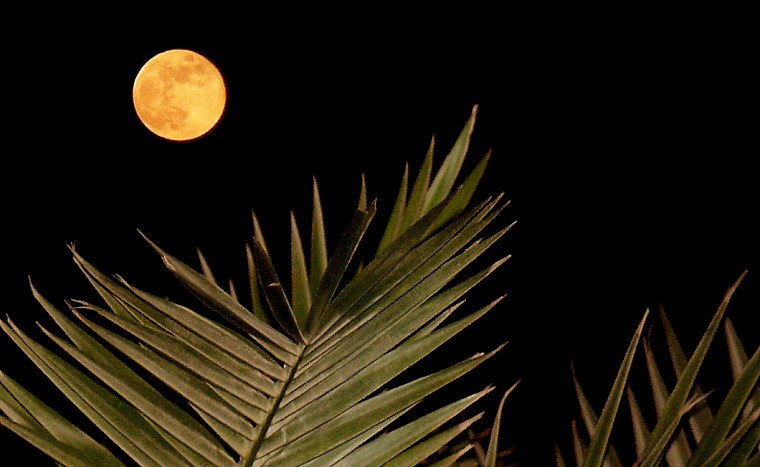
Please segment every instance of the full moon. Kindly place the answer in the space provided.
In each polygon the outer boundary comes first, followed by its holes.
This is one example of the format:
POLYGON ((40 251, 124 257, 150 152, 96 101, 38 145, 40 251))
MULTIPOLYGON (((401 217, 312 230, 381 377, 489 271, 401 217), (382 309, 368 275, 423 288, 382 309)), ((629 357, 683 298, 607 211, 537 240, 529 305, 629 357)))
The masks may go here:
POLYGON ((215 127, 221 118, 226 105, 227 95, 225 82, 217 66, 201 54, 187 49, 172 49, 157 54, 144 64, 135 78, 133 89, 133 104, 139 119, 151 132, 165 139, 175 141, 187 141, 196 139, 206 134, 215 127))

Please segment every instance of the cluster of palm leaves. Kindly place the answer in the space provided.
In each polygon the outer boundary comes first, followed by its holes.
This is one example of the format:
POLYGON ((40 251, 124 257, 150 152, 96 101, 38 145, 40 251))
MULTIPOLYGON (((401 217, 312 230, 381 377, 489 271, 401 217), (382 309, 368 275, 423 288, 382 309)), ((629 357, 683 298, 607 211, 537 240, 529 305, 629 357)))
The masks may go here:
MULTIPOLYGON (((368 202, 364 177, 356 211, 329 256, 318 184, 314 179, 309 249, 304 248, 296 218, 291 214, 290 268, 288 282, 281 281, 254 212, 252 240, 246 245, 247 298, 238 297, 239 284, 219 285, 204 255, 198 250, 199 269, 190 266, 142 235, 171 273, 190 292, 186 301, 164 297, 134 286, 124 278, 102 272, 71 247, 72 257, 102 301, 71 300, 60 310, 32 285, 33 295, 61 332, 40 325, 43 335, 36 337, 9 319, 0 325, 5 333, 88 420, 87 429, 73 423, 7 374, 0 373, 0 423, 39 449, 60 465, 81 466, 133 464, 171 466, 415 465, 438 453, 484 414, 461 417, 476 402, 495 388, 487 386, 419 414, 418 406, 432 394, 474 369, 502 347, 479 353, 412 379, 405 371, 475 322, 499 302, 500 297, 479 309, 465 312, 463 296, 508 259, 503 257, 462 278, 460 273, 485 253, 511 226, 488 230, 507 204, 500 195, 472 205, 471 200, 488 163, 488 153, 462 181, 459 176, 473 129, 477 106, 433 177, 434 138, 413 184, 407 164, 395 204, 375 250, 366 259, 357 253, 376 212, 376 202, 368 202)), ((473 447, 470 443, 436 461, 442 465, 451 464, 473 447)))
MULTIPOLYGON (((652 345, 651 333, 643 335, 649 311, 645 313, 630 343, 607 400, 599 417, 586 395, 576 375, 574 381, 580 409, 581 427, 575 419, 571 424, 573 462, 579 466, 616 466, 633 465, 637 467, 666 465, 670 467, 725 466, 760 466, 760 388, 757 383, 760 372, 760 348, 749 359, 736 330, 726 312, 729 301, 745 275, 746 270, 729 289, 694 351, 688 359, 663 308, 657 309, 671 365, 677 380, 670 388, 652 345), (711 400, 712 391, 705 391, 697 382, 701 367, 722 322, 726 340, 728 359, 726 366, 731 368, 733 383, 722 400, 711 400), (631 422, 629 443, 633 445, 635 460, 625 463, 610 439, 618 410, 624 397, 627 399, 631 422), (643 347, 650 390, 646 391, 654 413, 645 413, 640 404, 640 396, 628 381, 638 347, 643 347), (653 425, 648 424, 647 418, 655 420, 653 425)), ((569 465, 559 447, 555 445, 557 467, 569 465)))
MULTIPOLYGON (((330 255, 317 180, 313 181, 312 212, 307 249, 295 216, 291 213, 290 263, 286 282, 280 279, 255 212, 251 242, 245 245, 246 283, 220 284, 200 249, 196 269, 142 235, 189 295, 169 298, 134 286, 123 277, 104 273, 71 247, 72 258, 97 293, 100 301, 70 300, 60 310, 32 285, 31 292, 59 330, 41 324, 36 335, 15 324, 10 317, 0 325, 5 333, 84 418, 79 424, 8 375, 0 371, 0 423, 60 465, 231 466, 358 466, 451 465, 496 467, 506 462, 499 437, 503 406, 519 382, 499 390, 499 404, 492 419, 473 406, 496 388, 489 386, 447 399, 432 408, 422 403, 497 353, 504 345, 417 374, 407 371, 494 308, 502 297, 469 312, 464 297, 509 258, 477 262, 512 226, 492 227, 508 203, 498 196, 471 203, 491 155, 487 152, 465 177, 460 176, 476 117, 477 105, 437 171, 433 171, 434 137, 414 181, 406 165, 397 198, 376 246, 366 246, 365 235, 377 211, 375 201, 368 202, 364 177, 355 212, 330 255), (480 420, 490 427, 475 437, 472 427, 480 420)), ((725 310, 741 278, 729 290, 694 352, 688 359, 662 308, 658 312, 677 382, 669 388, 645 330, 648 310, 635 332, 600 416, 575 377, 582 423, 571 423, 572 458, 557 445, 555 462, 561 467, 571 459, 579 466, 760 466, 760 389, 760 349, 749 359, 725 310), (734 383, 718 406, 696 382, 702 363, 721 324, 725 331, 734 383), (622 459, 611 440, 617 412, 627 396, 636 462, 622 459), (648 414, 639 406, 640 390, 629 383, 638 348, 644 349, 655 415, 648 414)))

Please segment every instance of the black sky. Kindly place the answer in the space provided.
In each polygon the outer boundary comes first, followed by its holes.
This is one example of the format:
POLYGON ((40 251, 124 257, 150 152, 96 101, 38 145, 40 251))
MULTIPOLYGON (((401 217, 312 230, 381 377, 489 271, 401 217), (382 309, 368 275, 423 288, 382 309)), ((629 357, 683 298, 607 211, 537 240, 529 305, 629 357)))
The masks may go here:
MULTIPOLYGON (((643 310, 663 305, 692 349, 727 289, 745 269, 749 272, 728 310, 750 352, 760 343, 756 317, 760 299, 757 205, 760 195, 757 173, 757 55, 739 15, 713 15, 709 12, 626 12, 504 11, 464 17, 450 24, 423 17, 401 22, 365 14, 353 21, 313 21, 266 17, 203 28, 204 14, 193 15, 167 28, 168 23, 143 21, 138 32, 112 26, 113 16, 98 22, 31 22, 26 34, 39 40, 6 41, 4 215, 6 313, 21 323, 42 316, 29 291, 28 278, 52 301, 90 296, 90 290, 71 260, 67 245, 75 241, 79 252, 104 269, 152 289, 171 283, 160 262, 138 235, 137 228, 171 253, 192 263, 198 245, 225 277, 240 273, 254 209, 271 243, 287 234, 289 210, 308 223, 312 176, 319 182, 328 224, 335 240, 355 208, 362 172, 382 212, 393 204, 405 163, 418 170, 433 135, 440 162, 475 105, 479 107, 466 172, 490 149, 493 155, 480 192, 482 196, 504 193, 511 203, 502 216, 503 224, 518 221, 493 253, 513 256, 483 288, 484 296, 508 296, 452 349, 465 355, 511 343, 474 378, 503 387, 521 378, 521 387, 506 410, 506 442, 517 445, 524 465, 541 465, 555 438, 569 439, 570 418, 576 414, 569 361, 574 360, 591 393, 606 394, 643 310), (140 124, 131 106, 131 85, 141 65, 153 55, 169 48, 193 48, 218 64, 229 86, 229 106, 217 129, 199 141, 176 144, 157 139, 140 124)), ((236 18, 244 13, 227 9, 219 17, 236 18)), ((14 355, 9 344, 3 343, 3 355, 14 355)))

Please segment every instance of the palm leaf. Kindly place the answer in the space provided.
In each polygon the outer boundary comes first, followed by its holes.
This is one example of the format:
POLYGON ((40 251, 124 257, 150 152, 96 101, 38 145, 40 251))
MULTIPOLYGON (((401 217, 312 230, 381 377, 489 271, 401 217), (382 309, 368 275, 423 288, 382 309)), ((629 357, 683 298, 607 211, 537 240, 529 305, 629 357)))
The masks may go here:
POLYGON ((485 467, 495 467, 496 465, 498 454, 498 448, 500 431, 503 408, 507 398, 513 391, 519 383, 518 381, 505 391, 501 399, 496 412, 494 422, 491 431, 491 435, 485 461, 485 467))
MULTIPOLYGON (((488 154, 462 182, 457 183, 474 123, 476 106, 451 151, 444 159, 432 182, 432 145, 407 202, 405 173, 397 202, 381 242, 371 260, 347 276, 376 212, 376 201, 368 202, 364 177, 358 209, 328 258, 323 212, 315 178, 313 188, 310 251, 305 246, 295 217, 291 212, 290 288, 286 290, 268 250, 257 216, 253 216, 254 235, 245 250, 251 306, 241 304, 233 280, 226 291, 219 285, 205 256, 198 250, 199 271, 139 233, 194 300, 187 302, 157 295, 131 284, 124 278, 103 273, 71 247, 73 259, 104 303, 75 299, 60 311, 32 287, 34 297, 63 332, 65 338, 44 327, 39 338, 23 331, 9 319, 0 325, 5 333, 110 442, 105 447, 7 377, 0 378, 0 422, 63 465, 90 464, 119 464, 124 457, 142 465, 284 466, 366 462, 366 458, 389 465, 411 465, 430 457, 483 415, 475 415, 460 423, 448 423, 490 391, 490 387, 420 415, 420 402, 477 367, 504 346, 477 354, 409 380, 402 377, 408 369, 460 333, 499 303, 501 297, 467 314, 462 297, 508 259, 499 259, 460 278, 511 226, 486 233, 506 205, 500 196, 469 206, 485 168, 488 154)), ((467 445, 449 458, 453 461, 470 449, 467 445)))
MULTIPOLYGON (((677 381, 672 389, 667 386, 661 373, 652 347, 652 340, 648 336, 642 340, 651 387, 651 396, 655 412, 656 425, 650 432, 632 387, 626 388, 633 427, 632 438, 637 459, 634 466, 652 466, 665 464, 675 466, 729 465, 733 466, 750 465, 756 459, 760 432, 754 399, 758 394, 758 380, 760 376, 760 348, 748 359, 737 333, 728 319, 723 320, 730 299, 745 275, 746 270, 728 289, 692 356, 687 360, 676 334, 661 307, 660 318, 677 381), (735 380, 715 412, 708 403, 712 391, 703 393, 696 381, 703 362, 721 322, 724 326, 729 357, 735 380), (692 437, 687 437, 683 431, 687 419, 692 429, 692 437)), ((578 464, 589 459, 590 448, 584 441, 573 422, 571 434, 578 464)), ((586 400, 576 379, 576 389, 581 407, 581 414, 587 425, 596 426, 590 402, 586 400)), ((558 456, 558 463, 565 461, 558 456)))
POLYGON ((560 448, 558 444, 555 443, 553 446, 554 450, 555 458, 555 463, 556 467, 565 467, 567 466, 567 462, 565 460, 560 448))
MULTIPOLYGON (((738 380, 741 376, 748 362, 747 354, 736 330, 730 318, 727 317, 724 322, 724 328, 729 354, 729 358, 734 379, 738 380)), ((760 387, 756 387, 751 397, 747 402, 744 408, 744 416, 749 416, 754 409, 760 405, 760 387)), ((760 446, 757 447, 760 451, 760 446)))
MULTIPOLYGON (((663 306, 659 306, 658 312, 667 343, 667 347, 671 357, 671 361, 677 378, 680 378, 688 362, 685 353, 682 348, 678 338, 666 314, 663 306)), ((688 420, 692 435, 695 441, 699 442, 703 436, 704 432, 711 422, 713 415, 710 407, 705 401, 696 407, 686 416, 688 420)), ((703 393, 699 384, 694 384, 693 395, 699 395, 703 393)))
MULTIPOLYGON (((648 337, 642 340, 646 358, 646 365, 648 370, 654 404, 655 412, 658 418, 662 416, 663 409, 670 395, 665 379, 661 373, 656 359, 655 358, 648 337)), ((691 450, 688 443, 684 429, 679 427, 676 431, 671 439, 665 456, 668 466, 677 467, 684 467, 691 454, 691 450)))
POLYGON ((620 368, 613 384, 612 389, 599 418, 593 429, 589 431, 591 439, 584 461, 583 466, 601 466, 604 461, 608 450, 612 463, 619 463, 616 452, 610 449, 609 439, 620 402, 623 396, 634 357, 648 314, 647 309, 629 345, 620 368))
POLYGON ((649 441, 650 432, 649 431, 646 420, 633 392, 629 385, 626 390, 632 425, 636 457, 641 456, 649 441))

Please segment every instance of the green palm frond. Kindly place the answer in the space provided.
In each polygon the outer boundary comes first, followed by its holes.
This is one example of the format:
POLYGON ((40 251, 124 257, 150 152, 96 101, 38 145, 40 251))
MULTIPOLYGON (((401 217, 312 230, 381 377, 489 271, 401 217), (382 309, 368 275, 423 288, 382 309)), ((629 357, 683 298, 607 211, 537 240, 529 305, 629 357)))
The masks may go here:
MULTIPOLYGON (((32 293, 63 334, 40 325, 44 335, 36 336, 17 326, 9 316, 0 326, 9 337, 90 422, 85 430, 70 422, 6 374, 0 373, 0 423, 62 465, 172 465, 234 466, 413 465, 439 451, 483 414, 453 421, 494 388, 483 388, 430 412, 416 413, 421 401, 489 359, 501 346, 414 378, 405 378, 405 371, 462 331, 499 303, 501 297, 467 314, 461 298, 509 258, 501 258, 484 267, 474 264, 511 226, 488 231, 507 203, 499 196, 470 205, 488 159, 488 153, 461 183, 459 177, 475 121, 477 106, 432 180, 432 145, 409 197, 407 168, 395 206, 374 255, 364 264, 356 255, 376 213, 376 201, 368 202, 364 182, 356 211, 329 258, 317 179, 313 183, 312 216, 308 242, 303 241, 296 217, 291 213, 289 288, 283 286, 282 272, 272 260, 257 216, 253 216, 254 234, 246 249, 248 306, 244 306, 235 283, 222 288, 200 250, 198 271, 142 235, 171 273, 197 300, 188 305, 134 286, 123 277, 107 275, 71 248, 73 259, 104 303, 71 299, 59 310, 32 285, 32 293), (91 426, 98 427, 98 434, 87 433, 91 426)), ((452 461, 471 448, 466 445, 448 459, 452 461)))
MULTIPOLYGON (((641 338, 651 390, 649 394, 654 411, 655 425, 650 429, 634 389, 619 375, 630 370, 631 360, 638 345, 636 336, 629 349, 615 384, 609 395, 605 411, 612 404, 616 404, 626 393, 631 416, 633 448, 637 458, 633 464, 622 464, 609 437, 614 414, 605 422, 594 420, 593 410, 576 379, 579 403, 586 430, 582 435, 577 432, 574 423, 573 438, 577 465, 634 465, 638 467, 666 465, 670 467, 681 466, 743 466, 758 462, 758 445, 760 441, 760 411, 758 407, 760 367, 760 348, 749 359, 736 331, 725 313, 730 299, 746 274, 746 270, 728 290, 691 357, 687 360, 674 331, 661 307, 659 313, 672 368, 678 380, 672 388, 666 384, 649 336, 641 338), (711 399, 713 392, 703 392, 696 379, 721 323, 725 332, 730 364, 734 377, 733 384, 718 405, 711 399)), ((557 466, 569 465, 558 448, 557 453, 557 466)), ((636 334, 641 333, 641 325, 636 334)))

